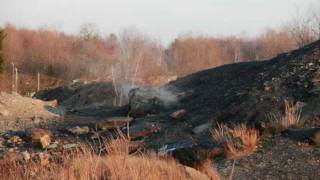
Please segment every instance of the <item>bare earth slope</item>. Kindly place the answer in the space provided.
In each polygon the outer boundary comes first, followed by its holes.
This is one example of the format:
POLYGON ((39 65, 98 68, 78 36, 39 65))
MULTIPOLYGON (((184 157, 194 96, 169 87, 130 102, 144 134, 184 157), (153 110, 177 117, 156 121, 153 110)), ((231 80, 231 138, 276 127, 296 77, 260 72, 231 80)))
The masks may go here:
MULTIPOLYGON (((65 100, 61 99, 61 104, 67 104, 72 107, 79 104, 81 108, 76 111, 69 111, 66 116, 78 116, 82 118, 94 118, 98 121, 114 116, 125 116, 129 114, 135 118, 130 124, 130 134, 133 140, 143 140, 145 147, 161 151, 193 148, 209 149, 217 146, 211 141, 210 132, 218 123, 225 123, 232 127, 243 122, 258 129, 263 133, 267 124, 271 121, 270 114, 283 114, 285 100, 302 107, 303 128, 307 129, 312 127, 319 131, 320 124, 320 40, 292 52, 282 54, 268 61, 251 62, 232 64, 210 69, 183 77, 160 88, 161 90, 172 93, 176 98, 173 103, 166 105, 159 97, 145 96, 137 97, 133 92, 129 105, 118 108, 111 106, 114 95, 113 89, 98 83, 83 86, 71 92, 65 100), (169 115, 182 109, 186 112, 183 117, 175 119, 169 115), (85 106, 97 102, 104 102, 98 107, 91 106, 87 109, 85 106), (140 102, 142 109, 137 108, 140 102), (103 88, 105 93, 100 93, 103 88)), ((258 150, 248 157, 236 162, 235 171, 235 179, 318 179, 319 175, 320 161, 319 147, 309 144, 310 139, 300 138, 297 142, 279 134, 275 136, 265 137, 260 142, 258 150)), ((232 162, 215 158, 217 169, 223 174, 228 175, 232 162)), ((50 98, 50 93, 57 90, 43 92, 42 97, 50 98)), ((150 90, 141 90, 142 94, 150 90)), ((121 129, 126 133, 126 128, 121 129)))
POLYGON ((272 60, 259 62, 252 62, 233 64, 207 70, 187 76, 169 84, 165 88, 175 92, 175 94, 183 94, 177 103, 169 111, 148 119, 156 121, 160 119, 164 121, 172 111, 184 108, 187 112, 187 116, 184 121, 171 123, 172 121, 167 121, 168 128, 163 128, 163 134, 160 132, 158 140, 162 143, 169 143, 173 138, 165 138, 164 134, 172 136, 179 137, 185 141, 188 139, 193 142, 200 142, 209 138, 209 130, 219 122, 227 123, 233 125, 243 122, 261 129, 262 124, 271 120, 267 117, 272 113, 282 113, 285 99, 290 101, 294 104, 298 102, 305 105, 302 111, 303 119, 307 120, 306 127, 319 126, 320 122, 316 120, 320 113, 320 40, 301 49, 280 55, 272 60), (208 129, 197 134, 192 131, 200 125, 207 125, 208 129))

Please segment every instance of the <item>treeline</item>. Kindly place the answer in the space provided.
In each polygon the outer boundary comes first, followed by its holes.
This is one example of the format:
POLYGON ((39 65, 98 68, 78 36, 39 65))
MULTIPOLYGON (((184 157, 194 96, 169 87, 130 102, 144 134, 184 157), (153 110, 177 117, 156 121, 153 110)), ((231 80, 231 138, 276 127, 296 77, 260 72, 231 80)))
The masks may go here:
POLYGON ((112 34, 105 36, 101 36, 93 26, 89 25, 82 27, 79 35, 68 35, 54 30, 46 29, 33 30, 21 28, 19 29, 12 25, 6 25, 3 29, 4 35, 2 51, 4 62, 0 63, 0 69, 6 69, 10 73, 10 66, 13 64, 18 67, 20 72, 25 73, 35 74, 39 72, 46 75, 66 80, 70 80, 78 78, 87 79, 113 80, 114 81, 126 80, 133 84, 138 83, 154 83, 156 80, 162 82, 175 75, 182 76, 205 69, 231 63, 268 59, 279 54, 309 43, 320 37, 320 18, 315 17, 308 21, 302 18, 298 18, 285 26, 277 30, 269 29, 256 38, 249 38, 232 36, 232 37, 185 36, 179 37, 172 42, 168 47, 164 47, 161 43, 140 33, 134 29, 128 29, 118 35, 112 34))

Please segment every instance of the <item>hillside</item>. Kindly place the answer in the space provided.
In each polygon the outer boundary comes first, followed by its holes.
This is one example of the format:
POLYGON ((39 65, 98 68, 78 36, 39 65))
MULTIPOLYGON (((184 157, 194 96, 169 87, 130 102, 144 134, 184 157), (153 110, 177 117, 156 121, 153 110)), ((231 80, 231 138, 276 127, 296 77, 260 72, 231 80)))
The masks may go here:
MULTIPOLYGON (((257 130, 260 142, 254 146, 252 154, 238 160, 235 165, 235 179, 274 179, 303 178, 316 179, 320 174, 317 170, 320 165, 319 139, 320 123, 319 119, 320 97, 320 40, 297 50, 282 54, 270 60, 265 61, 231 64, 195 73, 179 79, 159 88, 143 87, 131 89, 127 97, 129 102, 120 107, 114 105, 116 95, 111 83, 99 82, 69 86, 39 92, 34 96, 47 101, 57 99, 59 104, 58 110, 63 110, 63 117, 57 122, 49 124, 57 147, 75 147, 78 143, 99 140, 100 144, 100 137, 112 137, 117 127, 124 133, 130 135, 131 143, 138 144, 138 151, 155 151, 161 154, 171 154, 183 164, 197 168, 197 163, 212 157, 220 174, 227 176, 232 166, 232 161, 224 158, 229 156, 212 153, 221 151, 221 145, 213 140, 210 132, 220 124, 225 124, 231 129, 242 123, 257 130), (270 132, 275 119, 281 119, 290 108, 301 110, 300 126, 295 129, 289 127, 278 132, 270 132), (295 168, 295 174, 291 170, 295 168), (289 107, 284 106, 290 103, 289 107), (127 123, 130 125, 128 130, 127 123)), ((14 130, 2 136, 20 135, 27 144, 18 146, 19 151, 27 149, 33 153, 33 146, 29 146, 25 134, 14 130)), ((291 118, 300 118, 300 113, 295 115, 294 110, 291 118)), ((2 152, 8 151, 9 147, 4 147, 2 152)))

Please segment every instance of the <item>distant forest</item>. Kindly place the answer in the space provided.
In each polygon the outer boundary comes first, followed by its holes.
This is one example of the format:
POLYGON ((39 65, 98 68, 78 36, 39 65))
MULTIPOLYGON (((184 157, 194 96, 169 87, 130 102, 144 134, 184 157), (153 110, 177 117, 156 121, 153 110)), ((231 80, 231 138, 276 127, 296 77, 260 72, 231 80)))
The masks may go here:
MULTIPOLYGON (((113 34, 104 36, 98 33, 99 32, 94 25, 90 24, 83 25, 78 35, 71 35, 56 31, 48 28, 35 30, 22 28, 18 28, 13 25, 9 24, 2 28, 3 35, 0 65, 3 74, 11 74, 10 66, 14 65, 19 68, 19 72, 36 75, 38 72, 46 76, 61 79, 67 81, 78 78, 92 80, 111 80, 116 77, 117 80, 134 81, 145 84, 152 84, 156 77, 184 76, 201 70, 232 63, 248 61, 265 60, 273 57, 280 53, 289 51, 307 44, 320 38, 320 13, 312 13, 312 15, 300 16, 295 18, 278 29, 267 29, 257 37, 249 38, 237 36, 223 37, 197 36, 182 36, 178 37, 166 47, 151 37, 146 36, 134 28, 128 29, 117 35, 113 34)), ((5 79, 3 75, 0 78, 5 79)))

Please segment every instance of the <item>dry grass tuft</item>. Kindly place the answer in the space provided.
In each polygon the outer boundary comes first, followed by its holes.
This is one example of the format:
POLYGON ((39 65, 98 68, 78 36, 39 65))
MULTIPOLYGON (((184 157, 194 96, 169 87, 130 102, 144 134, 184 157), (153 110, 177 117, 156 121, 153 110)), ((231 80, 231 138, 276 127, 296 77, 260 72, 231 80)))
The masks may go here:
POLYGON ((213 130, 212 132, 212 136, 213 140, 219 144, 223 144, 224 152, 225 156, 229 159, 238 159, 251 153, 255 150, 259 140, 259 134, 257 130, 251 128, 247 128, 246 125, 241 124, 236 127, 232 129, 231 129, 224 125, 219 125, 218 128, 213 130))
POLYGON ((116 180, 128 179, 133 180, 147 179, 154 180, 162 180, 209 179, 220 179, 218 175, 208 164, 202 168, 202 174, 200 171, 187 167, 181 165, 171 158, 161 159, 157 154, 146 154, 130 155, 128 152, 129 149, 128 140, 122 137, 119 137, 107 143, 105 148, 107 154, 101 157, 88 148, 84 146, 74 153, 62 155, 59 160, 52 161, 48 164, 44 166, 40 164, 40 162, 34 159, 27 162, 23 161, 7 160, 0 160, 0 173, 2 178, 10 180, 30 179, 37 180, 47 179, 58 180, 62 179, 69 180, 105 180, 109 179, 116 180))
POLYGON ((217 124, 217 128, 212 130, 211 133, 213 139, 216 143, 220 144, 225 142, 226 141, 226 137, 227 137, 230 130, 226 125, 222 124, 217 124))
POLYGON ((284 107, 284 114, 281 116, 274 114, 272 114, 270 118, 271 120, 270 124, 269 125, 269 130, 274 133, 278 133, 283 131, 289 128, 297 128, 301 127, 303 123, 301 120, 301 107, 297 106, 295 106, 287 101, 288 100, 285 100, 284 107))

